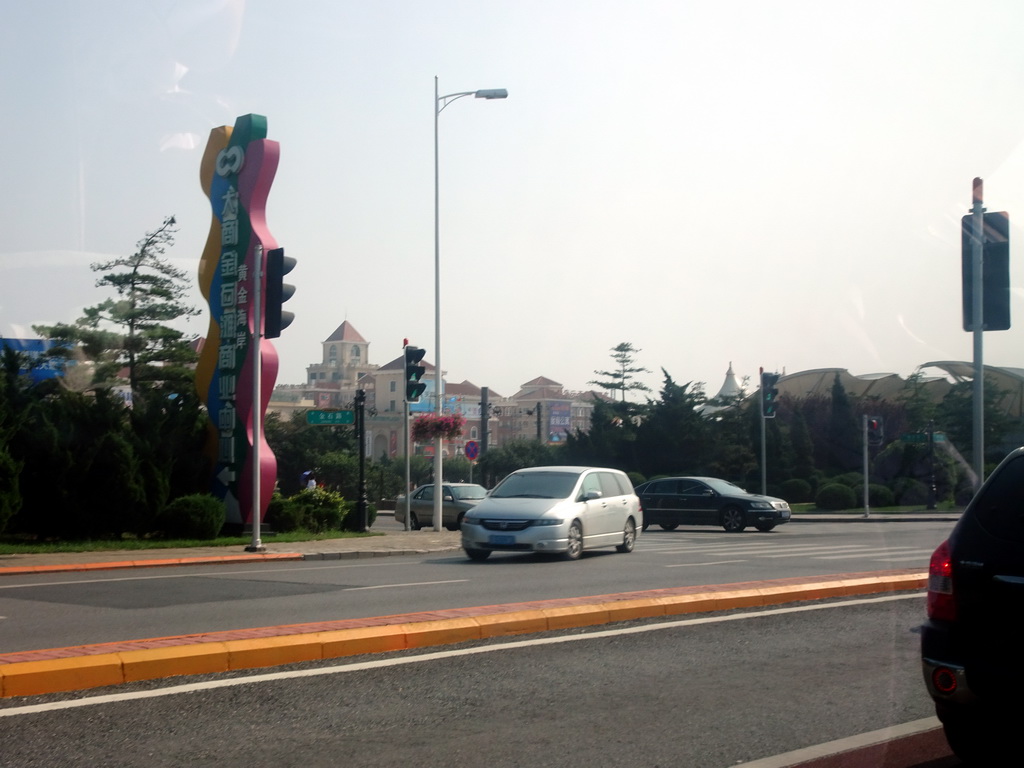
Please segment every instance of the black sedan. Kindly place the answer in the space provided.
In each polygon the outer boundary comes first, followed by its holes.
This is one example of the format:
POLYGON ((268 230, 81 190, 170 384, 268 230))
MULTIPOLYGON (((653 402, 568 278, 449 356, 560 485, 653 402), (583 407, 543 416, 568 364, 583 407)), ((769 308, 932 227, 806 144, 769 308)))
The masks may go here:
POLYGON ((776 525, 788 522, 792 516, 789 504, 783 499, 751 493, 725 480, 708 477, 671 477, 655 479, 642 484, 634 490, 640 499, 644 516, 644 529, 654 523, 666 530, 673 530, 680 525, 721 525, 727 532, 738 532, 750 525, 763 532, 771 531, 776 525))
POLYGON ((1024 718, 1024 669, 1021 664, 1021 618, 1024 613, 1024 448, 1018 448, 1004 459, 973 498, 947 540, 937 548, 930 562, 927 602, 927 620, 921 628, 921 648, 925 682, 950 745, 957 756, 971 765, 1002 766, 1021 765, 1020 726, 1024 718))

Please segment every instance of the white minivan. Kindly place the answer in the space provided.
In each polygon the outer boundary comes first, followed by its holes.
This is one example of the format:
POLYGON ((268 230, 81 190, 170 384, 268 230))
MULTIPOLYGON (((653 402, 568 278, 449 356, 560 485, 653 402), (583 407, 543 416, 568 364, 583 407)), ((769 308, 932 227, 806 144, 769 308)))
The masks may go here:
POLYGON ((570 560, 577 560, 584 549, 614 545, 620 552, 630 553, 643 526, 642 509, 628 477, 618 469, 566 466, 522 468, 508 475, 481 501, 463 517, 461 528, 463 549, 471 560, 484 560, 494 551, 552 553, 560 553, 570 560))

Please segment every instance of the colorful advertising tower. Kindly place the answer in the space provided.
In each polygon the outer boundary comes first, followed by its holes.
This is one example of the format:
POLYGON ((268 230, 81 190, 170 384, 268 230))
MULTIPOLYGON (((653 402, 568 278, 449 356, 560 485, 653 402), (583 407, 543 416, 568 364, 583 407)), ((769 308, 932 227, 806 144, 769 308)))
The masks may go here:
POLYGON ((276 460, 258 426, 253 427, 256 408, 260 425, 278 374, 278 356, 271 342, 264 338, 265 282, 267 252, 278 247, 265 223, 265 206, 279 162, 279 143, 266 139, 267 122, 264 116, 252 114, 239 117, 233 125, 212 129, 201 165, 200 181, 212 207, 211 229, 199 266, 199 286, 210 307, 210 325, 196 371, 197 389, 208 410, 210 421, 205 449, 213 468, 212 492, 225 502, 228 523, 252 523, 254 495, 259 497, 259 520, 263 520, 276 478, 276 460), (261 493, 254 492, 254 456, 258 455, 261 493), (253 434, 259 434, 254 455, 253 434), (254 391, 260 391, 259 402, 254 402, 254 391), (253 377, 261 373, 258 388, 253 377))

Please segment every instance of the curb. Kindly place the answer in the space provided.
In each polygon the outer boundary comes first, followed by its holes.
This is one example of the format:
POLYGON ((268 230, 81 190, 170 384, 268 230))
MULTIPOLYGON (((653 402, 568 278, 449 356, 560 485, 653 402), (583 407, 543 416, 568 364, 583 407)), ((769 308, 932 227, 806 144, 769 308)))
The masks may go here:
POLYGON ((0 655, 0 697, 30 696, 95 688, 183 675, 210 674, 487 639, 497 637, 575 628, 614 622, 773 605, 790 602, 923 589, 927 582, 927 573, 913 569, 808 578, 796 578, 707 586, 687 587, 448 610, 160 638, 5 654, 0 655))

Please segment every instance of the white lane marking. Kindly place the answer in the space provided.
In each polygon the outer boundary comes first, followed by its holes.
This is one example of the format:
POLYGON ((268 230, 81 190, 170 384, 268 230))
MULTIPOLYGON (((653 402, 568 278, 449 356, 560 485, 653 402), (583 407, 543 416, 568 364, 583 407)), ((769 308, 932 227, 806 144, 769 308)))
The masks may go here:
MULTIPOLYGON (((889 552, 899 556, 907 555, 916 552, 920 552, 920 550, 915 550, 906 546, 905 548, 894 548, 878 551, 871 552, 870 555, 873 559, 883 558, 889 552)), ((848 559, 859 557, 864 557, 865 553, 858 553, 854 554, 826 555, 813 557, 816 559, 829 560, 848 559)))
POLYGON ((830 756, 855 749, 871 746, 904 737, 933 730, 942 726, 936 717, 930 717, 906 723, 890 726, 882 729, 813 746, 749 762, 735 764, 733 768, 790 768, 811 760, 830 756))
POLYGON ((239 571, 219 571, 214 574, 174 573, 167 573, 159 575, 110 578, 102 578, 45 582, 26 584, 0 584, 0 590, 6 589, 40 587, 64 585, 153 580, 183 578, 200 578, 239 575, 268 574, 275 574, 293 571, 378 567, 385 567, 387 563, 360 564, 324 566, 311 566, 307 568, 284 568, 271 570, 267 569, 258 570, 254 569, 239 571))
POLYGON ((502 651, 643 633, 667 629, 744 620, 781 615, 911 599, 922 599, 926 593, 922 591, 911 594, 894 594, 877 597, 744 612, 718 616, 707 616, 668 622, 567 635, 530 639, 477 647, 457 649, 320 668, 260 674, 228 679, 221 679, 157 689, 95 696, 79 699, 7 708, 0 708, 0 718, 42 713, 104 704, 146 699, 268 682, 362 671, 502 651))
POLYGON ((685 567, 702 566, 739 563, 746 562, 746 560, 725 560, 723 561, 718 561, 694 563, 671 564, 664 566, 668 568, 685 567))
POLYGON ((465 579, 458 580, 450 580, 426 582, 400 583, 392 584, 374 585, 358 587, 351 587, 345 588, 339 591, 354 591, 391 588, 435 585, 461 583, 465 583, 470 580, 465 579))
POLYGON ((874 548, 870 545, 836 545, 832 546, 808 545, 785 547, 776 547, 769 545, 739 545, 731 547, 723 545, 709 547, 678 549, 669 549, 659 550, 659 554, 706 553, 714 553, 735 552, 756 554, 762 552, 775 554, 771 555, 779 557, 818 551, 841 551, 870 550, 874 548))

